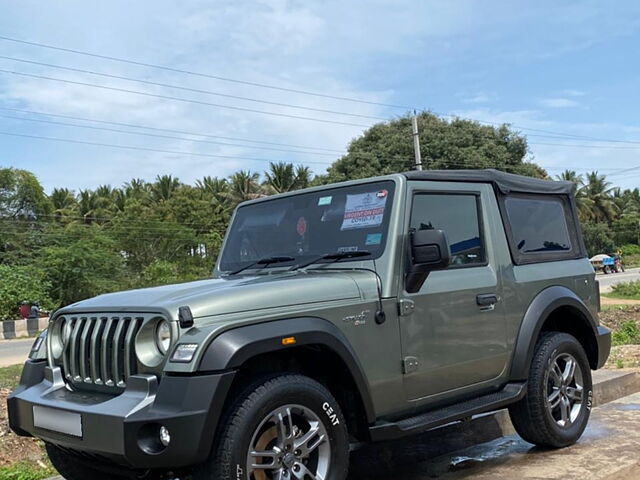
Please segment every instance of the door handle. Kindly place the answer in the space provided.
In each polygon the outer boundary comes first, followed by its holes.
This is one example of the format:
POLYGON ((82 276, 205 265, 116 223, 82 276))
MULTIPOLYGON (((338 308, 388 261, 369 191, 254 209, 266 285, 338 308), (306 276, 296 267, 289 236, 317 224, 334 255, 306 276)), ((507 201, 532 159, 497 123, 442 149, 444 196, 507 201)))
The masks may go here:
POLYGON ((481 306, 482 307, 487 307, 494 306, 498 301, 498 296, 495 294, 479 294, 476 298, 477 305, 481 306))

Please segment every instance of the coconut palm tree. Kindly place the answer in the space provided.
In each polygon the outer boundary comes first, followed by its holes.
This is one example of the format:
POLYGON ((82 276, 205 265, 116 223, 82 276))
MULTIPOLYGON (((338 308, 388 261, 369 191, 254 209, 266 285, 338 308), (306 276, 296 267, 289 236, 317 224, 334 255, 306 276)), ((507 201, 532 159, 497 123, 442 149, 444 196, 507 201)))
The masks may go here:
POLYGON ((124 190, 126 194, 127 198, 141 199, 149 194, 150 186, 145 180, 135 178, 130 181, 124 184, 124 190))
POLYGON ((264 184, 267 188, 267 190, 276 193, 281 193, 291 191, 296 189, 296 175, 293 164, 282 162, 275 163, 271 161, 269 171, 265 171, 265 180, 264 184))
POLYGON ((265 194, 259 182, 259 174, 250 171, 240 170, 232 175, 230 179, 229 198, 235 203, 257 198, 265 194))
POLYGON ((613 193, 613 188, 610 182, 607 181, 605 175, 599 175, 596 170, 587 174, 584 184, 585 194, 590 203, 588 211, 588 219, 597 222, 604 222, 609 223, 615 219, 618 212, 618 208, 612 197, 613 193))
POLYGON ((583 221, 587 221, 591 215, 592 202, 587 196, 584 181, 584 177, 576 172, 577 171, 567 169, 560 174, 556 176, 557 180, 572 182, 575 186, 574 194, 576 201, 576 205, 580 219, 583 221))
POLYGON ((223 208, 224 209, 230 207, 230 200, 229 195, 230 189, 230 185, 228 180, 224 178, 206 176, 201 180, 196 180, 196 188, 205 194, 206 196, 211 197, 214 204, 223 208))
POLYGON ((157 175, 155 183, 151 185, 150 191, 152 200, 159 202, 166 201, 170 199, 178 188, 179 188, 180 184, 179 180, 170 175, 162 175, 164 176, 157 175))
POLYGON ((66 188, 54 188, 50 196, 51 201, 53 205, 55 218, 59 220, 65 217, 70 217, 72 216, 77 205, 73 191, 66 188))

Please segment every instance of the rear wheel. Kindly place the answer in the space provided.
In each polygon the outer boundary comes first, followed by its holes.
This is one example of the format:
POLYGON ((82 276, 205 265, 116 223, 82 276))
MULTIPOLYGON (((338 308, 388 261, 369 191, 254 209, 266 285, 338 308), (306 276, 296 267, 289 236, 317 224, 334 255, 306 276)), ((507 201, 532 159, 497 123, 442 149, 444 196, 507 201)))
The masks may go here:
POLYGON ((509 410, 512 422, 519 435, 525 440, 540 446, 558 448, 573 444, 580 438, 588 422, 592 403, 592 382, 590 365, 581 344, 572 336, 565 333, 548 332, 543 334, 537 343, 530 370, 527 394, 522 400, 511 406, 509 410))
POLYGON ((193 480, 321 480, 344 480, 347 474, 349 450, 348 435, 343 416, 337 403, 328 390, 316 381, 300 375, 283 375, 268 380, 249 388, 231 407, 218 434, 210 461, 195 472, 193 480))

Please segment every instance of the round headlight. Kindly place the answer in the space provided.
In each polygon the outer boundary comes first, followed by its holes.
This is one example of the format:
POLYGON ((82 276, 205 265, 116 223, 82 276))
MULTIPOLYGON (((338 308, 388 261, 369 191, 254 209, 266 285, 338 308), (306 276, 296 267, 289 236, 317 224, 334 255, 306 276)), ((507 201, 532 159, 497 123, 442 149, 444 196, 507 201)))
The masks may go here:
POLYGON ((156 333, 155 335, 156 345, 158 349, 162 355, 166 355, 170 347, 171 341, 171 328, 169 323, 165 320, 161 320, 156 327, 156 333))
POLYGON ((63 346, 65 346, 68 342, 71 336, 73 328, 73 324, 70 320, 64 319, 61 331, 61 341, 63 346))

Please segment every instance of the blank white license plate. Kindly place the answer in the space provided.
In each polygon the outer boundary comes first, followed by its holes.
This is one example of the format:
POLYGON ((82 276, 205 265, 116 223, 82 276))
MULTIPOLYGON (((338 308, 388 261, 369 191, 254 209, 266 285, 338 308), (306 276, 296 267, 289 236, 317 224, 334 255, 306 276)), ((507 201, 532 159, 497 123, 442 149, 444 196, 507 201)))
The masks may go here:
POLYGON ((82 419, 80 414, 65 411, 41 406, 33 406, 33 412, 34 426, 40 428, 77 437, 82 437, 82 419))

